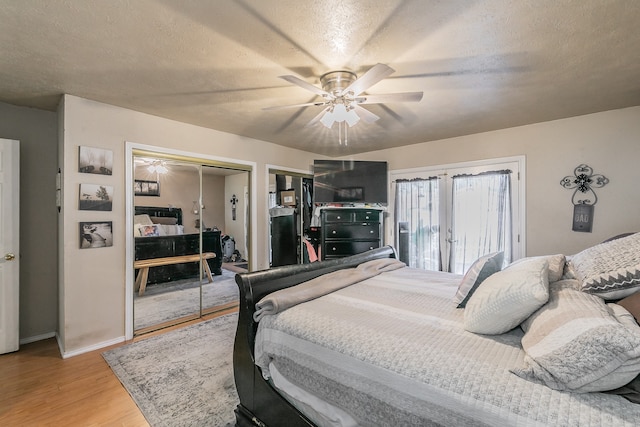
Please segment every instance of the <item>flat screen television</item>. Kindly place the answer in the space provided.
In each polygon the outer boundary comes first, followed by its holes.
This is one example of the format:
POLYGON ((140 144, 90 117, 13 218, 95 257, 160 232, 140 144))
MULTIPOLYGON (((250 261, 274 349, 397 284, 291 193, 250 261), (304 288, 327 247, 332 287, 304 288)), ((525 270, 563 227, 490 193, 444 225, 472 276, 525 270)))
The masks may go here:
POLYGON ((387 204, 388 195, 387 172, 387 162, 381 161, 324 160, 315 160, 313 169, 314 183, 313 199, 315 203, 342 203, 387 204))

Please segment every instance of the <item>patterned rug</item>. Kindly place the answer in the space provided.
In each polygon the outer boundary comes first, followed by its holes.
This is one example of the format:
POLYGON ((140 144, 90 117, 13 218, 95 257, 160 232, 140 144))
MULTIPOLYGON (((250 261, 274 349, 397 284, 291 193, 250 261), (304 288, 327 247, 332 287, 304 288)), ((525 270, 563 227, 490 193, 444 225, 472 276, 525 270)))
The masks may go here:
MULTIPOLYGON (((138 292, 134 293, 134 330, 137 330, 196 313, 199 313, 200 301, 200 292, 198 281, 188 280, 184 280, 163 284, 149 286, 142 297, 138 296, 138 292)), ((238 300, 239 292, 235 279, 235 272, 223 269, 221 275, 213 276, 213 283, 204 282, 202 289, 202 299, 203 307, 208 308, 223 305, 238 300)))
POLYGON ((204 426, 235 426, 234 408, 239 404, 234 382, 232 363, 233 343, 237 322, 237 313, 232 313, 190 326, 148 338, 104 352, 103 357, 134 400, 152 427, 188 426, 193 427, 204 426))

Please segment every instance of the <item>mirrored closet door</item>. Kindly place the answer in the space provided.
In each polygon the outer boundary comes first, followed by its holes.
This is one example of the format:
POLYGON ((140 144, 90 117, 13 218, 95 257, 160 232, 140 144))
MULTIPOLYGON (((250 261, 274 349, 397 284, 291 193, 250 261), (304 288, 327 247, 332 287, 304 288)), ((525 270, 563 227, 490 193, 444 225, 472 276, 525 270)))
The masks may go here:
POLYGON ((198 318, 212 312, 237 306, 238 291, 234 279, 235 272, 247 268, 248 261, 239 249, 248 251, 244 243, 248 221, 245 198, 248 193, 249 171, 202 164, 198 162, 163 157, 144 152, 134 154, 134 216, 133 220, 134 240, 134 334, 141 334, 198 318), (241 242, 237 249, 231 249, 231 242, 241 242))

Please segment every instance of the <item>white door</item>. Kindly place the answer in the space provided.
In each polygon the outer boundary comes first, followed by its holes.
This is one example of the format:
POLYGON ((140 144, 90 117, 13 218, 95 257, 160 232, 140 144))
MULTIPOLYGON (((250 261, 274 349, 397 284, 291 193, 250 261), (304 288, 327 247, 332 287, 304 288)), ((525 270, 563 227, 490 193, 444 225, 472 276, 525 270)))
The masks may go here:
MULTIPOLYGON (((450 259, 452 245, 455 245, 455 237, 451 235, 453 215, 452 205, 452 177, 456 175, 474 175, 489 171, 510 170, 511 186, 511 260, 518 259, 525 255, 524 226, 524 176, 524 156, 513 157, 487 160, 405 170, 394 171, 390 172, 391 182, 401 179, 410 180, 416 178, 428 179, 431 177, 438 180, 437 202, 430 203, 439 211, 437 229, 436 244, 424 245, 436 253, 425 258, 437 260, 443 271, 449 271, 450 259)), ((392 236, 391 241, 399 245, 400 231, 401 226, 397 222, 402 220, 398 218, 393 225, 392 232, 397 232, 399 236, 392 236)), ((395 211, 395 194, 396 186, 392 186, 392 202, 391 211, 395 211)), ((428 192, 420 196, 428 201, 428 192)), ((420 231, 427 237, 431 236, 420 231)), ((420 221, 427 221, 423 217, 420 221)))
POLYGON ((0 354, 18 350, 19 346, 19 142, 15 140, 0 139, 0 354))

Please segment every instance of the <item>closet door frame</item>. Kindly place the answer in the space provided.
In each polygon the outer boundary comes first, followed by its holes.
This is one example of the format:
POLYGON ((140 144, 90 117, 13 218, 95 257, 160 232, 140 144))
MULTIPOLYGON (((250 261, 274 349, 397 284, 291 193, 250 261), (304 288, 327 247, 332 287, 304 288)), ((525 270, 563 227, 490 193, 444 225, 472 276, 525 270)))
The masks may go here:
POLYGON ((256 264, 257 243, 253 231, 257 228, 256 215, 256 192, 252 190, 256 188, 256 162, 212 156, 200 153, 188 152, 169 148, 153 146, 126 141, 125 146, 125 240, 125 331, 125 340, 134 339, 134 309, 133 305, 134 271, 133 265, 135 254, 133 227, 134 203, 133 185, 134 157, 143 155, 151 157, 164 158, 210 166, 234 168, 240 170, 246 170, 249 174, 249 197, 250 203, 249 240, 249 257, 250 267, 256 264))

